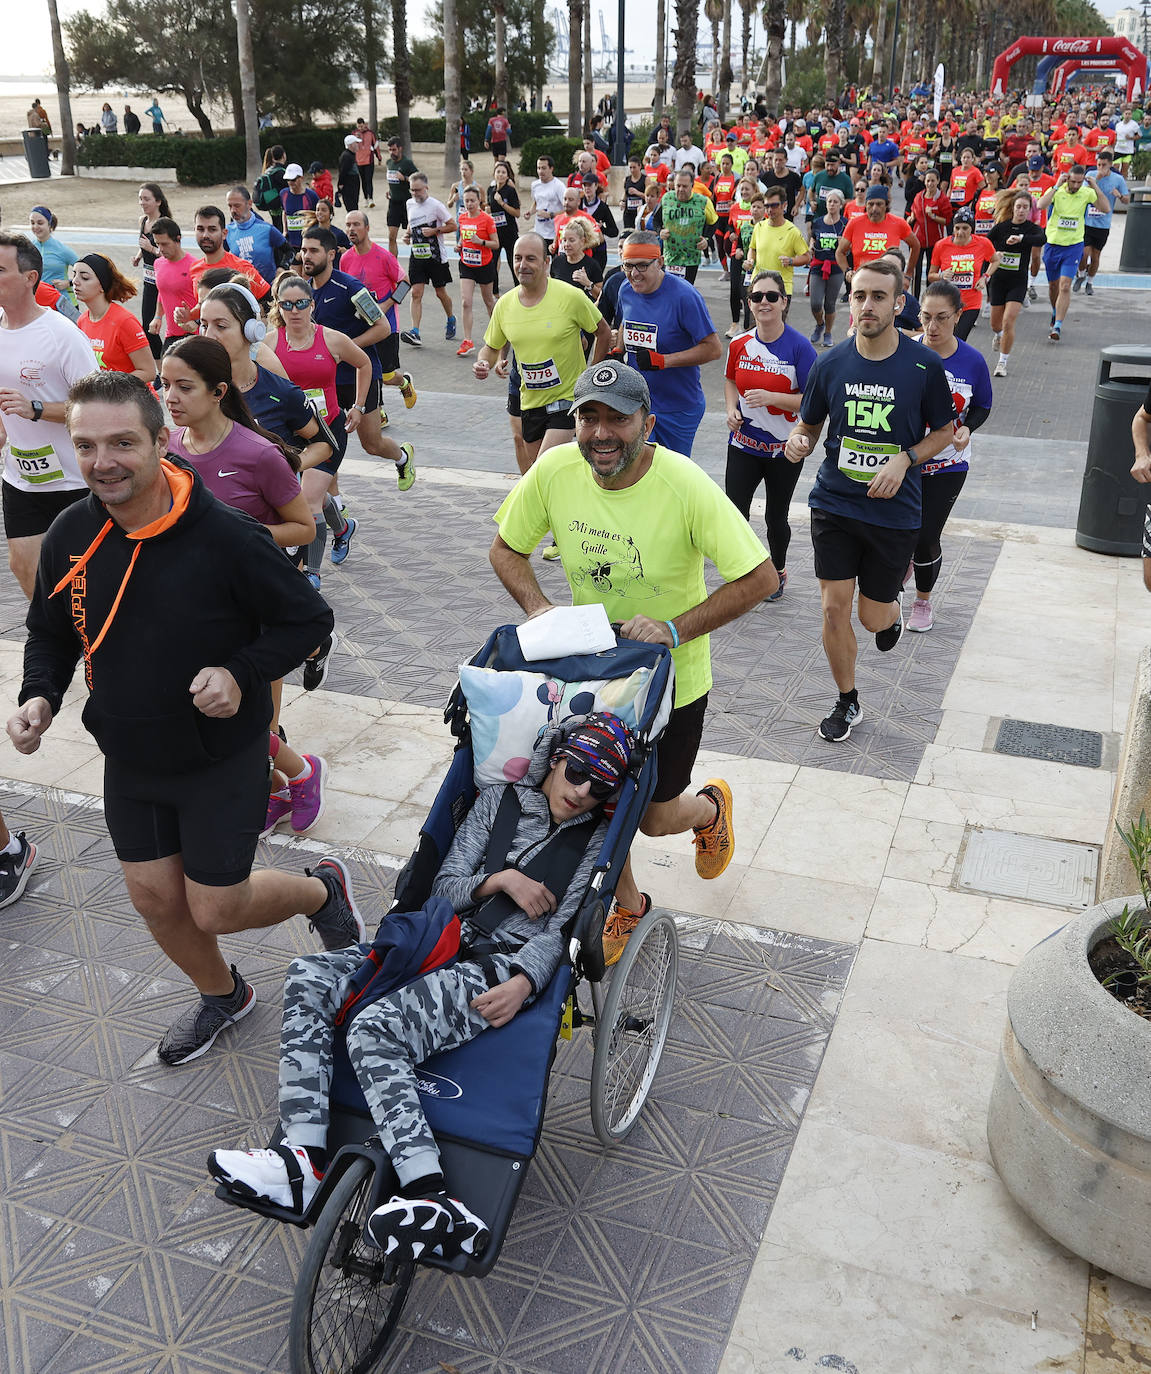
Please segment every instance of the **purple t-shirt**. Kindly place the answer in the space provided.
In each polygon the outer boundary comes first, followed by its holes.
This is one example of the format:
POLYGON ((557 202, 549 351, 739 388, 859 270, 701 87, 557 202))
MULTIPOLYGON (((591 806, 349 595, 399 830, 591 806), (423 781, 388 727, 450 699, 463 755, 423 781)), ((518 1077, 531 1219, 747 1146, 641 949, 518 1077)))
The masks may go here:
POLYGON ((234 422, 231 433, 215 448, 204 454, 190 452, 184 443, 185 427, 174 428, 169 439, 168 450, 192 466, 206 486, 222 502, 244 512, 266 526, 284 523, 278 512, 300 494, 300 484, 279 449, 269 441, 234 422))

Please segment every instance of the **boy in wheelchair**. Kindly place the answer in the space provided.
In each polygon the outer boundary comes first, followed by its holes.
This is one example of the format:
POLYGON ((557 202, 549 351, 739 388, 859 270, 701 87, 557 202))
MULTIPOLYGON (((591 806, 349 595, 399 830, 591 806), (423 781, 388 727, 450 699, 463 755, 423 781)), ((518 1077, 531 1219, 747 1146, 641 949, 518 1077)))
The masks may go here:
MULTIPOLYGON (((492 835, 507 787, 484 787, 460 828, 433 885, 433 896, 446 899, 461 921, 459 960, 408 982, 363 1007, 347 1025, 347 1053, 399 1182, 400 1193, 373 1213, 367 1227, 374 1241, 397 1259, 480 1254, 489 1236, 484 1221, 447 1193, 438 1150, 417 1095, 416 1067, 434 1054, 464 1044, 488 1028, 506 1025, 551 979, 565 955, 564 924, 575 914, 608 827, 601 808, 625 779, 633 742, 621 720, 607 713, 572 719, 542 736, 523 781, 513 785, 519 812, 511 843, 492 872, 492 835), (566 890, 556 892, 521 870, 575 826, 587 834, 573 874, 575 835, 560 840, 571 855, 566 890), (488 919, 483 920, 483 905, 495 897, 488 919)), ((365 964, 362 947, 296 958, 286 976, 280 1056, 280 1113, 285 1142, 268 1149, 211 1152, 209 1173, 232 1191, 304 1212, 315 1193, 325 1170, 334 1023, 346 999, 350 979, 365 964)))

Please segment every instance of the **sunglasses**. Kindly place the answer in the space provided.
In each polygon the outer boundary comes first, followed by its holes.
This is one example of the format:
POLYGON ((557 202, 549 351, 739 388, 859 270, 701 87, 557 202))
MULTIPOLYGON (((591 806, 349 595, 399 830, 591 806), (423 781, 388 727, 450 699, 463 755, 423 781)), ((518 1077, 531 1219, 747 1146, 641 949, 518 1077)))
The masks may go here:
POLYGON ((293 311, 304 311, 310 308, 313 304, 312 298, 303 298, 305 299, 293 300, 280 299, 277 303, 281 310, 290 312, 293 311))
POLYGON ((765 301, 772 303, 776 303, 783 299, 782 292, 770 291, 756 291, 750 292, 748 298, 751 303, 756 304, 765 301))
POLYGON ((592 776, 587 768, 569 758, 564 757, 566 780, 573 786, 577 787, 581 786, 586 782, 590 782, 590 793, 593 798, 600 800, 605 800, 614 794, 618 789, 618 784, 606 782, 592 776))

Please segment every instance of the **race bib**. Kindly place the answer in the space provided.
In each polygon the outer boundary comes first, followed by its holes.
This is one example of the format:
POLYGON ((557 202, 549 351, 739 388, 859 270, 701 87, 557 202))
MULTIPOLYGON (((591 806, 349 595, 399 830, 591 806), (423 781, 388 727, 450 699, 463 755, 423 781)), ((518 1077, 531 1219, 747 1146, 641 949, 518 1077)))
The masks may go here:
POLYGON ((965 195, 964 189, 960 187, 951 187, 949 193, 949 198, 952 203, 962 203, 964 199, 965 195))
POLYGON ((625 321, 623 327, 623 339, 626 350, 646 349, 657 352, 657 327, 653 324, 625 321))
POLYGON ((1080 226, 1080 221, 1078 217, 1060 216, 1057 222, 1057 228, 1064 230, 1077 230, 1080 226))
POLYGON ((507 221, 506 213, 501 212, 497 212, 492 215, 493 221, 497 228, 506 226, 507 221))
POLYGON ((389 169, 386 174, 386 178, 389 184, 398 184, 401 180, 401 175, 399 171, 394 169, 389 169))
POLYGON ((954 271, 951 279, 952 284, 961 289, 971 288, 973 284, 974 275, 972 271, 954 271))
POLYGON ((304 212, 288 212, 285 216, 285 223, 286 227, 289 232, 298 231, 302 231, 305 226, 306 218, 304 212))
POLYGON ((1018 270, 1021 265, 1021 253, 1017 251, 1013 252, 1003 251, 1001 254, 1001 268, 1004 270, 1018 270))
POLYGON ((859 440, 845 436, 841 441, 838 460, 839 470, 853 480, 868 484, 890 457, 900 452, 900 447, 896 444, 859 440))
POLYGON ((10 452, 14 463, 20 476, 30 484, 47 484, 63 479, 64 475, 60 461, 52 445, 48 444, 38 448, 25 450, 11 443, 10 452))
POLYGON ((418 259, 431 259, 433 255, 432 245, 422 241, 416 241, 411 244, 411 256, 418 259))
POLYGON ((144 267, 142 271, 142 282, 146 285, 155 285, 156 279, 155 271, 153 267, 144 267))
POLYGON ((466 265, 473 266, 478 266, 482 265, 482 255, 480 250, 472 245, 465 242, 461 244, 460 253, 461 259, 466 265))
POLYGON ((542 362, 534 364, 519 363, 522 381, 524 388, 530 390, 537 390, 548 389, 560 383, 560 376, 558 368, 553 359, 549 358, 542 362))
POLYGON ((304 393, 305 397, 320 416, 326 420, 329 418, 330 413, 327 408, 324 388, 305 388, 304 393))
POLYGON ((639 197, 629 196, 627 203, 627 208, 631 211, 638 211, 643 209, 644 205, 644 200, 639 197))
POLYGON ((686 267, 683 265, 677 265, 667 264, 665 270, 672 275, 682 277, 686 277, 686 267))

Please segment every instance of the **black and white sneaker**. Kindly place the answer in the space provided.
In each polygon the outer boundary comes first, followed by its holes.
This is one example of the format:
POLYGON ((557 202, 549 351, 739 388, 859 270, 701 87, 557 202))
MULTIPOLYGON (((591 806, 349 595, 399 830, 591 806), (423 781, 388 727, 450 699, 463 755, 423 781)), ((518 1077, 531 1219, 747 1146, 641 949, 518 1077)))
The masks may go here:
POLYGON ((896 599, 898 615, 893 625, 874 634, 876 647, 879 652, 888 652, 893 649, 900 639, 904 627, 903 622, 902 609, 903 591, 901 587, 896 599))
POLYGON ((459 1255, 479 1256, 483 1251, 491 1234, 487 1225, 461 1202, 443 1193, 426 1198, 414 1199, 395 1196, 372 1213, 367 1222, 368 1235, 388 1256, 403 1260, 433 1255, 448 1260, 459 1255))
POLYGON ((198 1058, 210 1048, 221 1031, 234 1024, 253 1010, 256 1002, 256 993, 232 965, 231 970, 235 985, 232 994, 220 996, 202 996, 176 1019, 165 1033, 157 1047, 160 1061, 170 1066, 182 1065, 198 1058))
POLYGON ((325 857, 314 868, 306 870, 308 876, 318 878, 329 892, 327 902, 310 918, 310 923, 320 938, 325 950, 332 951, 346 948, 363 942, 366 937, 366 928, 353 898, 350 872, 339 858, 325 857))
POLYGON ((331 657, 338 644, 338 637, 334 631, 324 641, 317 654, 305 660, 303 667, 302 685, 304 691, 314 691, 324 686, 329 674, 331 657))
POLYGON ((829 715, 821 721, 818 732, 821 737, 829 742, 843 742, 850 736, 852 729, 863 717, 862 709, 857 701, 846 702, 840 697, 829 715))
POLYGON ((20 848, 16 854, 0 853, 0 908, 5 907, 17 901, 24 891, 31 873, 38 859, 38 847, 26 839, 24 832, 20 832, 15 836, 20 848))

